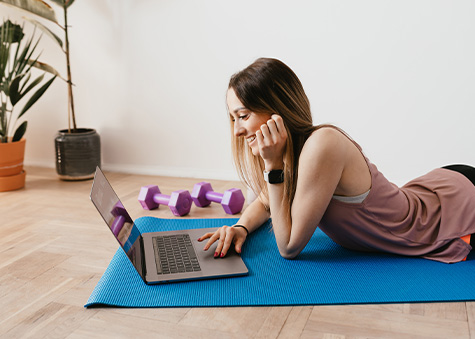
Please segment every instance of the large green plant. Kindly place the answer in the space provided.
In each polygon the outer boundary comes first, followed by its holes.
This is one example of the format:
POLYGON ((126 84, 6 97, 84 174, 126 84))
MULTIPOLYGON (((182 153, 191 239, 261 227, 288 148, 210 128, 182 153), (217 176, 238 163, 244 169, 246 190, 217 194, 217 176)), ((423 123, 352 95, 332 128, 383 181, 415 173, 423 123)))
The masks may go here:
POLYGON ((0 142, 14 142, 20 140, 23 136, 27 127, 27 121, 24 121, 20 126, 16 126, 18 121, 37 101, 45 92, 57 76, 54 76, 43 84, 42 83, 45 77, 45 73, 33 78, 33 69, 37 68, 55 73, 53 68, 38 61, 39 54, 36 50, 41 37, 35 38, 35 30, 29 39, 26 39, 23 31, 23 27, 11 22, 12 21, 6 19, 0 27, 0 96, 1 100, 0 115, 0 142), (23 98, 28 99, 18 114, 14 109, 23 98), (30 92, 42 84, 32 95, 30 92))
MULTIPOLYGON (((51 0, 47 1, 39 0, 0 0, 0 4, 4 4, 10 6, 26 11, 46 20, 48 23, 53 23, 56 28, 61 30, 64 35, 63 39, 54 33, 54 29, 52 30, 39 21, 31 18, 26 18, 31 22, 41 29, 45 34, 53 39, 60 47, 64 53, 66 58, 66 65, 67 77, 66 81, 68 86, 68 128, 70 132, 75 132, 77 128, 73 95, 73 84, 71 75, 70 58, 68 26, 68 9, 74 2, 74 0, 51 0), (60 6, 63 15, 64 25, 59 24, 54 10, 49 4, 49 3, 60 6)), ((49 69, 44 69, 47 71, 52 71, 49 69)))

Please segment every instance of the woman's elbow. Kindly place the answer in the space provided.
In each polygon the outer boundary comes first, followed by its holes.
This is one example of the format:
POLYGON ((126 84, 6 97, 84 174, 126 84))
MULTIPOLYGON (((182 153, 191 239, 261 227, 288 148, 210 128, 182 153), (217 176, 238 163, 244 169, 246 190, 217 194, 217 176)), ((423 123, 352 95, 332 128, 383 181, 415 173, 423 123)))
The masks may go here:
POLYGON ((296 258, 301 251, 302 250, 295 250, 285 249, 283 250, 279 250, 281 256, 285 259, 291 260, 296 258))

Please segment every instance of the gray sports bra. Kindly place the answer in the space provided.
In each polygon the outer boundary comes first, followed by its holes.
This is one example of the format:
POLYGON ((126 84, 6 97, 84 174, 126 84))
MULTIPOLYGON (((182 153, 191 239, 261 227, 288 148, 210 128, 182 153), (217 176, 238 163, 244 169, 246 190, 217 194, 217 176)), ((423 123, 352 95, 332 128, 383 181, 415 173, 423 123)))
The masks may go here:
POLYGON ((351 197, 345 196, 333 195, 333 199, 347 203, 362 203, 370 192, 370 190, 368 190, 368 191, 362 194, 355 196, 349 196, 351 197))

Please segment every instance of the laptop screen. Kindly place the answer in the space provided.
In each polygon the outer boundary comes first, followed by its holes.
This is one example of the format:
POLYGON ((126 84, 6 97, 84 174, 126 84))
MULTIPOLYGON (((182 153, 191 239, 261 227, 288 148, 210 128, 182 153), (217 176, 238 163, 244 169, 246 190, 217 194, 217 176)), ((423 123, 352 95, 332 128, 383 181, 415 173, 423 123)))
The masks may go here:
POLYGON ((144 259, 143 242, 141 234, 113 189, 101 170, 97 166, 94 181, 92 187, 90 196, 91 200, 99 212, 124 251, 143 279, 145 278, 145 273, 143 261, 144 259))

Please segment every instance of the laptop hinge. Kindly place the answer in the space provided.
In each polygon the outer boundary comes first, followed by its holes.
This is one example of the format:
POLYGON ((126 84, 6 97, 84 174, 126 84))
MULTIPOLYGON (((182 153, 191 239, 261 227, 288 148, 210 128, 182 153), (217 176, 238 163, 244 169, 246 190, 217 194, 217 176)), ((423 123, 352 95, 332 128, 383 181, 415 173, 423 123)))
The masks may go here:
POLYGON ((146 281, 147 271, 145 257, 145 255, 144 244, 142 235, 139 236, 141 255, 142 273, 143 274, 142 277, 145 282, 148 282, 146 281))

